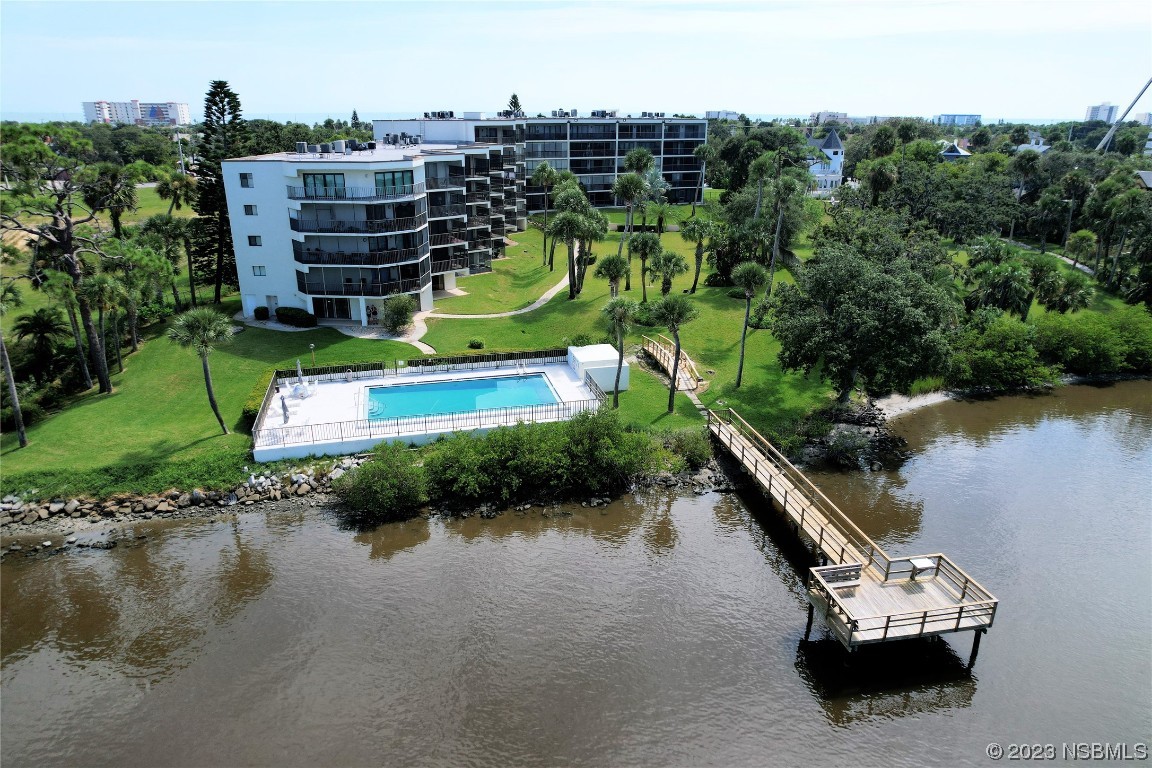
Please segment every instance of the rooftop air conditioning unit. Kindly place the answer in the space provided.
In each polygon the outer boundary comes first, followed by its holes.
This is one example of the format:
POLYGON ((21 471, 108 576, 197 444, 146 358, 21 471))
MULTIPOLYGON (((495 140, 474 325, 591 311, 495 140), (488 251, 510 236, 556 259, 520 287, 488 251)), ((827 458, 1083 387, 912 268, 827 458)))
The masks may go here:
POLYGON ((308 152, 308 147, 306 142, 296 142, 296 154, 304 154, 308 152))
POLYGON ((418 145, 422 143, 422 135, 418 134, 412 137, 413 141, 414 144, 418 145))
POLYGON ((332 149, 332 145, 329 143, 320 143, 320 153, 325 154, 331 153, 332 149))
POLYGON ((552 110, 551 113, 551 117, 555 118, 559 117, 558 110, 552 110))
POLYGON ((431 119, 431 113, 429 112, 424 112, 423 115, 424 119, 431 119))
POLYGON ((320 146, 315 144, 311 144, 307 146, 308 153, 315 154, 320 153, 320 146))
POLYGON ((661 112, 657 113, 656 112, 656 117, 660 118, 664 118, 666 114, 667 113, 661 112))
POLYGON ((452 111, 448 111, 447 113, 447 117, 451 119, 452 118, 454 118, 454 112, 452 111))
POLYGON ((576 109, 571 109, 569 115, 571 117, 577 117, 578 113, 576 109))
POLYGON ((343 140, 337 140, 333 142, 333 151, 338 154, 344 154, 345 152, 346 142, 343 140))
POLYGON ((377 147, 377 143, 375 141, 371 141, 367 143, 367 147, 370 151, 374 151, 377 147))

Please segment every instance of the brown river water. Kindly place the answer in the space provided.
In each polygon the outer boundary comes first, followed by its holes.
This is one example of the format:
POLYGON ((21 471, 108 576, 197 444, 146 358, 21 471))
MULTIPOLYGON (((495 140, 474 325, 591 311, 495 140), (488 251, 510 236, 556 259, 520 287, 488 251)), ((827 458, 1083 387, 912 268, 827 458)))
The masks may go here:
POLYGON ((601 509, 570 507, 571 516, 507 513, 495 520, 419 520, 362 533, 346 530, 325 510, 250 512, 226 522, 205 520, 137 525, 138 544, 109 551, 76 550, 47 559, 13 558, 0 565, 0 758, 5 766, 324 765, 565 766, 985 765, 987 744, 1025 744, 1120 743, 1132 754, 1152 736, 1152 381, 1064 388, 1049 396, 937 405, 894 421, 915 454, 899 471, 813 475, 822 489, 893 555, 944 552, 1001 599, 999 611, 971 673, 965 669, 973 638, 969 632, 942 642, 910 641, 848 655, 817 626, 805 642, 806 605, 800 578, 809 556, 755 496, 644 491, 601 509))

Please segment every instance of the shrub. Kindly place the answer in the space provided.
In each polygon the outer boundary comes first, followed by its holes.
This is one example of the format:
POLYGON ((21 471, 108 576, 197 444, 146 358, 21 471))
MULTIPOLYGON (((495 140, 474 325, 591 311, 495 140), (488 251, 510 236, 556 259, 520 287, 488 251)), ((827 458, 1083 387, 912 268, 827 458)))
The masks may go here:
POLYGON ((1009 316, 999 316, 984 323, 974 324, 965 329, 954 342, 952 368, 947 378, 949 385, 962 388, 987 387, 996 390, 1005 390, 1041 386, 1053 383, 1057 372, 1041 362, 1035 346, 1035 328, 1009 316))
POLYGON ((268 306, 257 306, 254 310, 254 318, 259 321, 264 321, 268 320, 270 316, 270 312, 268 306))
POLYGON ((254 425, 259 415, 259 409, 275 374, 275 368, 270 368, 265 370, 257 380, 245 401, 241 414, 241 426, 246 431, 250 431, 254 425))
POLYGON ((468 347, 471 349, 483 349, 485 345, 483 340, 478 338, 471 338, 468 343, 468 347))
POLYGON ((428 500, 426 473, 424 467, 415 462, 411 451, 402 445, 384 443, 377 447, 372 460, 334 480, 331 487, 343 504, 361 520, 375 522, 408 519, 428 500))
POLYGON ((1129 306, 1105 316, 1106 323, 1120 338, 1123 344, 1125 365, 1128 370, 1138 373, 1152 373, 1152 316, 1147 309, 1141 306, 1129 306))
POLYGON ((592 344, 592 339, 590 334, 582 333, 571 338, 570 346, 584 346, 592 344))
POLYGON ((276 318, 278 322, 295 327, 308 328, 317 326, 317 318, 312 314, 303 309, 292 307, 278 307, 276 310, 276 318))
POLYGON ((1042 358, 1047 362, 1062 366, 1066 372, 1081 375, 1105 375, 1119 372, 1125 366, 1125 346, 1122 339, 1099 314, 1073 316, 1048 314, 1039 319, 1036 325, 1036 348, 1042 358))
POLYGON ((434 501, 468 505, 489 501, 505 504, 518 499, 565 497, 617 492, 626 488, 631 479, 649 469, 658 448, 647 435, 625 431, 616 412, 607 409, 581 413, 570 421, 500 427, 483 436, 459 433, 430 446, 425 458, 430 496, 434 501))
POLYGON ((416 303, 413 297, 407 294, 399 294, 388 297, 384 302, 380 318, 381 326, 392 333, 399 333, 411 324, 413 315, 416 309, 416 303))
MULTIPOLYGON (((41 421, 45 415, 44 409, 35 402, 25 402, 21 401, 21 416, 24 426, 28 427, 41 421)), ((5 406, 0 412, 0 428, 6 431, 14 431, 16 428, 14 412, 10 406, 5 406)))
POLYGON ((939 376, 923 376, 916 379, 911 383, 907 394, 912 397, 935 392, 942 390, 945 386, 945 381, 943 377, 939 376))
POLYGON ((675 431, 668 434, 664 441, 666 447, 675 454, 683 458, 690 469, 697 470, 706 465, 712 456, 712 446, 706 428, 689 428, 675 431))

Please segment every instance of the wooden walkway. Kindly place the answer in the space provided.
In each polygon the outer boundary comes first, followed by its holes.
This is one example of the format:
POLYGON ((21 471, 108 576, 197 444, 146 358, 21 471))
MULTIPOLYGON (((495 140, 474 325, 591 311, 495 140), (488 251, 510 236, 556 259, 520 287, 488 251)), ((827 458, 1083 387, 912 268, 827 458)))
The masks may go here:
POLYGON ((735 457, 791 522, 795 530, 810 540, 827 565, 810 569, 807 581, 811 620, 813 612, 819 612, 841 643, 850 650, 864 644, 972 630, 982 633, 992 626, 998 600, 941 553, 898 558, 890 557, 763 437, 732 410, 707 411, 709 432, 735 457))
MULTIPOLYGON (((661 367, 671 377, 675 347, 674 342, 661 335, 654 339, 648 336, 643 336, 643 348, 661 367)), ((701 378, 695 365, 682 348, 680 353, 679 368, 676 384, 678 391, 693 391, 698 388, 701 378)))

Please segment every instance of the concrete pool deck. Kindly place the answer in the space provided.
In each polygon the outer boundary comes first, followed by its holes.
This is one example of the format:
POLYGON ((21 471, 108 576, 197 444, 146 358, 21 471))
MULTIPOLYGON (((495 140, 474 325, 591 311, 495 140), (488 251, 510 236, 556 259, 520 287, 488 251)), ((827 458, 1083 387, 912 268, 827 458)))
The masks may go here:
POLYGON ((294 376, 279 378, 279 391, 273 393, 253 432, 254 458, 259 461, 304 457, 310 455, 340 455, 368 450, 383 440, 422 444, 458 431, 483 431, 523 421, 527 422, 565 420, 584 410, 598 407, 602 393, 594 392, 573 368, 566 364, 515 363, 472 370, 444 370, 425 372, 417 367, 387 375, 382 370, 353 372, 351 381, 337 380, 315 382, 306 375, 307 398, 295 395, 297 380, 294 376), (368 388, 529 374, 543 373, 561 402, 532 406, 515 406, 447 414, 369 420, 365 414, 368 388))

